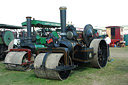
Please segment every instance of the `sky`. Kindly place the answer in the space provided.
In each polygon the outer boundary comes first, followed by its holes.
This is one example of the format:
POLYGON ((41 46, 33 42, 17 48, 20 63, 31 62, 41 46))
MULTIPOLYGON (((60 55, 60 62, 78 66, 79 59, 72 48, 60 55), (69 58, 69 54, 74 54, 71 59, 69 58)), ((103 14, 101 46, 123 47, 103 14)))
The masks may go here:
POLYGON ((22 22, 26 21, 26 16, 30 16, 38 20, 54 22, 60 22, 60 14, 59 7, 62 6, 66 6, 67 8, 67 18, 66 22, 71 22, 73 23, 75 27, 78 27, 85 28, 83 27, 87 24, 91 24, 94 26, 108 26, 119 25, 117 26, 124 25, 128 25, 128 0, 1 0, 0 3, 0 23, 5 24, 15 25, 20 26, 22 22))

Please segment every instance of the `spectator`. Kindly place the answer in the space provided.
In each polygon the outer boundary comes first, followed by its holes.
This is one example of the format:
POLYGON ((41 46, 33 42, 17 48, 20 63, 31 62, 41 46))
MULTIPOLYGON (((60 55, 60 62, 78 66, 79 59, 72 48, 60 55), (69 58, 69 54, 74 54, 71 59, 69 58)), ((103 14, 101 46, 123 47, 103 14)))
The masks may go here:
POLYGON ((109 58, 108 61, 110 61, 110 59, 109 55, 110 57, 109 45, 111 43, 111 39, 108 37, 108 33, 107 35, 106 33, 105 40, 107 44, 107 50, 108 54, 107 57, 109 58))

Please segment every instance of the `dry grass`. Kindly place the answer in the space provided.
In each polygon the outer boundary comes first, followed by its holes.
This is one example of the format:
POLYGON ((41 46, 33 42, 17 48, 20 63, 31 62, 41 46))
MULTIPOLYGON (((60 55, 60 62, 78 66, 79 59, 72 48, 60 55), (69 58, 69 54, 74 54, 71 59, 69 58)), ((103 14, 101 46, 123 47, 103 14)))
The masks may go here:
POLYGON ((23 72, 13 71, 9 71, 6 69, 4 64, 0 63, 0 85, 128 85, 128 47, 124 47, 126 48, 110 48, 111 52, 111 58, 115 60, 113 62, 109 62, 105 68, 101 69, 97 69, 88 67, 89 66, 84 64, 73 70, 69 78, 63 81, 53 80, 52 80, 37 78, 35 75, 33 70, 29 72, 23 72))

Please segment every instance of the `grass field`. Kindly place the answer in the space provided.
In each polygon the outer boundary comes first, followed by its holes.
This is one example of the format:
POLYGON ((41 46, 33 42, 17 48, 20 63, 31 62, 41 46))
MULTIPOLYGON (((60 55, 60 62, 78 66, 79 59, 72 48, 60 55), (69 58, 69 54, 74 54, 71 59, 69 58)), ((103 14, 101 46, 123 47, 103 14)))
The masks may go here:
POLYGON ((128 47, 124 47, 126 48, 110 48, 111 56, 112 60, 113 59, 115 60, 112 62, 108 62, 107 66, 105 68, 101 69, 99 69, 88 67, 88 65, 84 65, 80 66, 72 71, 71 74, 69 78, 63 81, 53 80, 44 79, 38 78, 36 77, 33 70, 28 72, 10 71, 6 69, 4 64, 0 63, 0 85, 128 85, 128 47))

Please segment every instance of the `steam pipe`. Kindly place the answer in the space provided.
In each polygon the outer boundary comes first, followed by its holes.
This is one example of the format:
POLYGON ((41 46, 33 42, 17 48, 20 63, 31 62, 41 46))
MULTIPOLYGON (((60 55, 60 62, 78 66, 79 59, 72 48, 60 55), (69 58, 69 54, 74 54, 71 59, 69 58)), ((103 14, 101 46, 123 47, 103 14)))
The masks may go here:
POLYGON ((62 40, 66 39, 66 9, 68 9, 64 6, 63 6, 59 8, 60 10, 60 15, 61 27, 61 33, 60 36, 61 34, 61 38, 62 40))
POLYGON ((26 17, 27 21, 27 35, 28 43, 31 43, 32 42, 31 35, 31 17, 29 16, 30 17, 26 17))
MULTIPOLYGON (((33 24, 33 35, 37 35, 35 33, 35 28, 33 24)), ((32 19, 35 20, 35 18, 32 19)))

